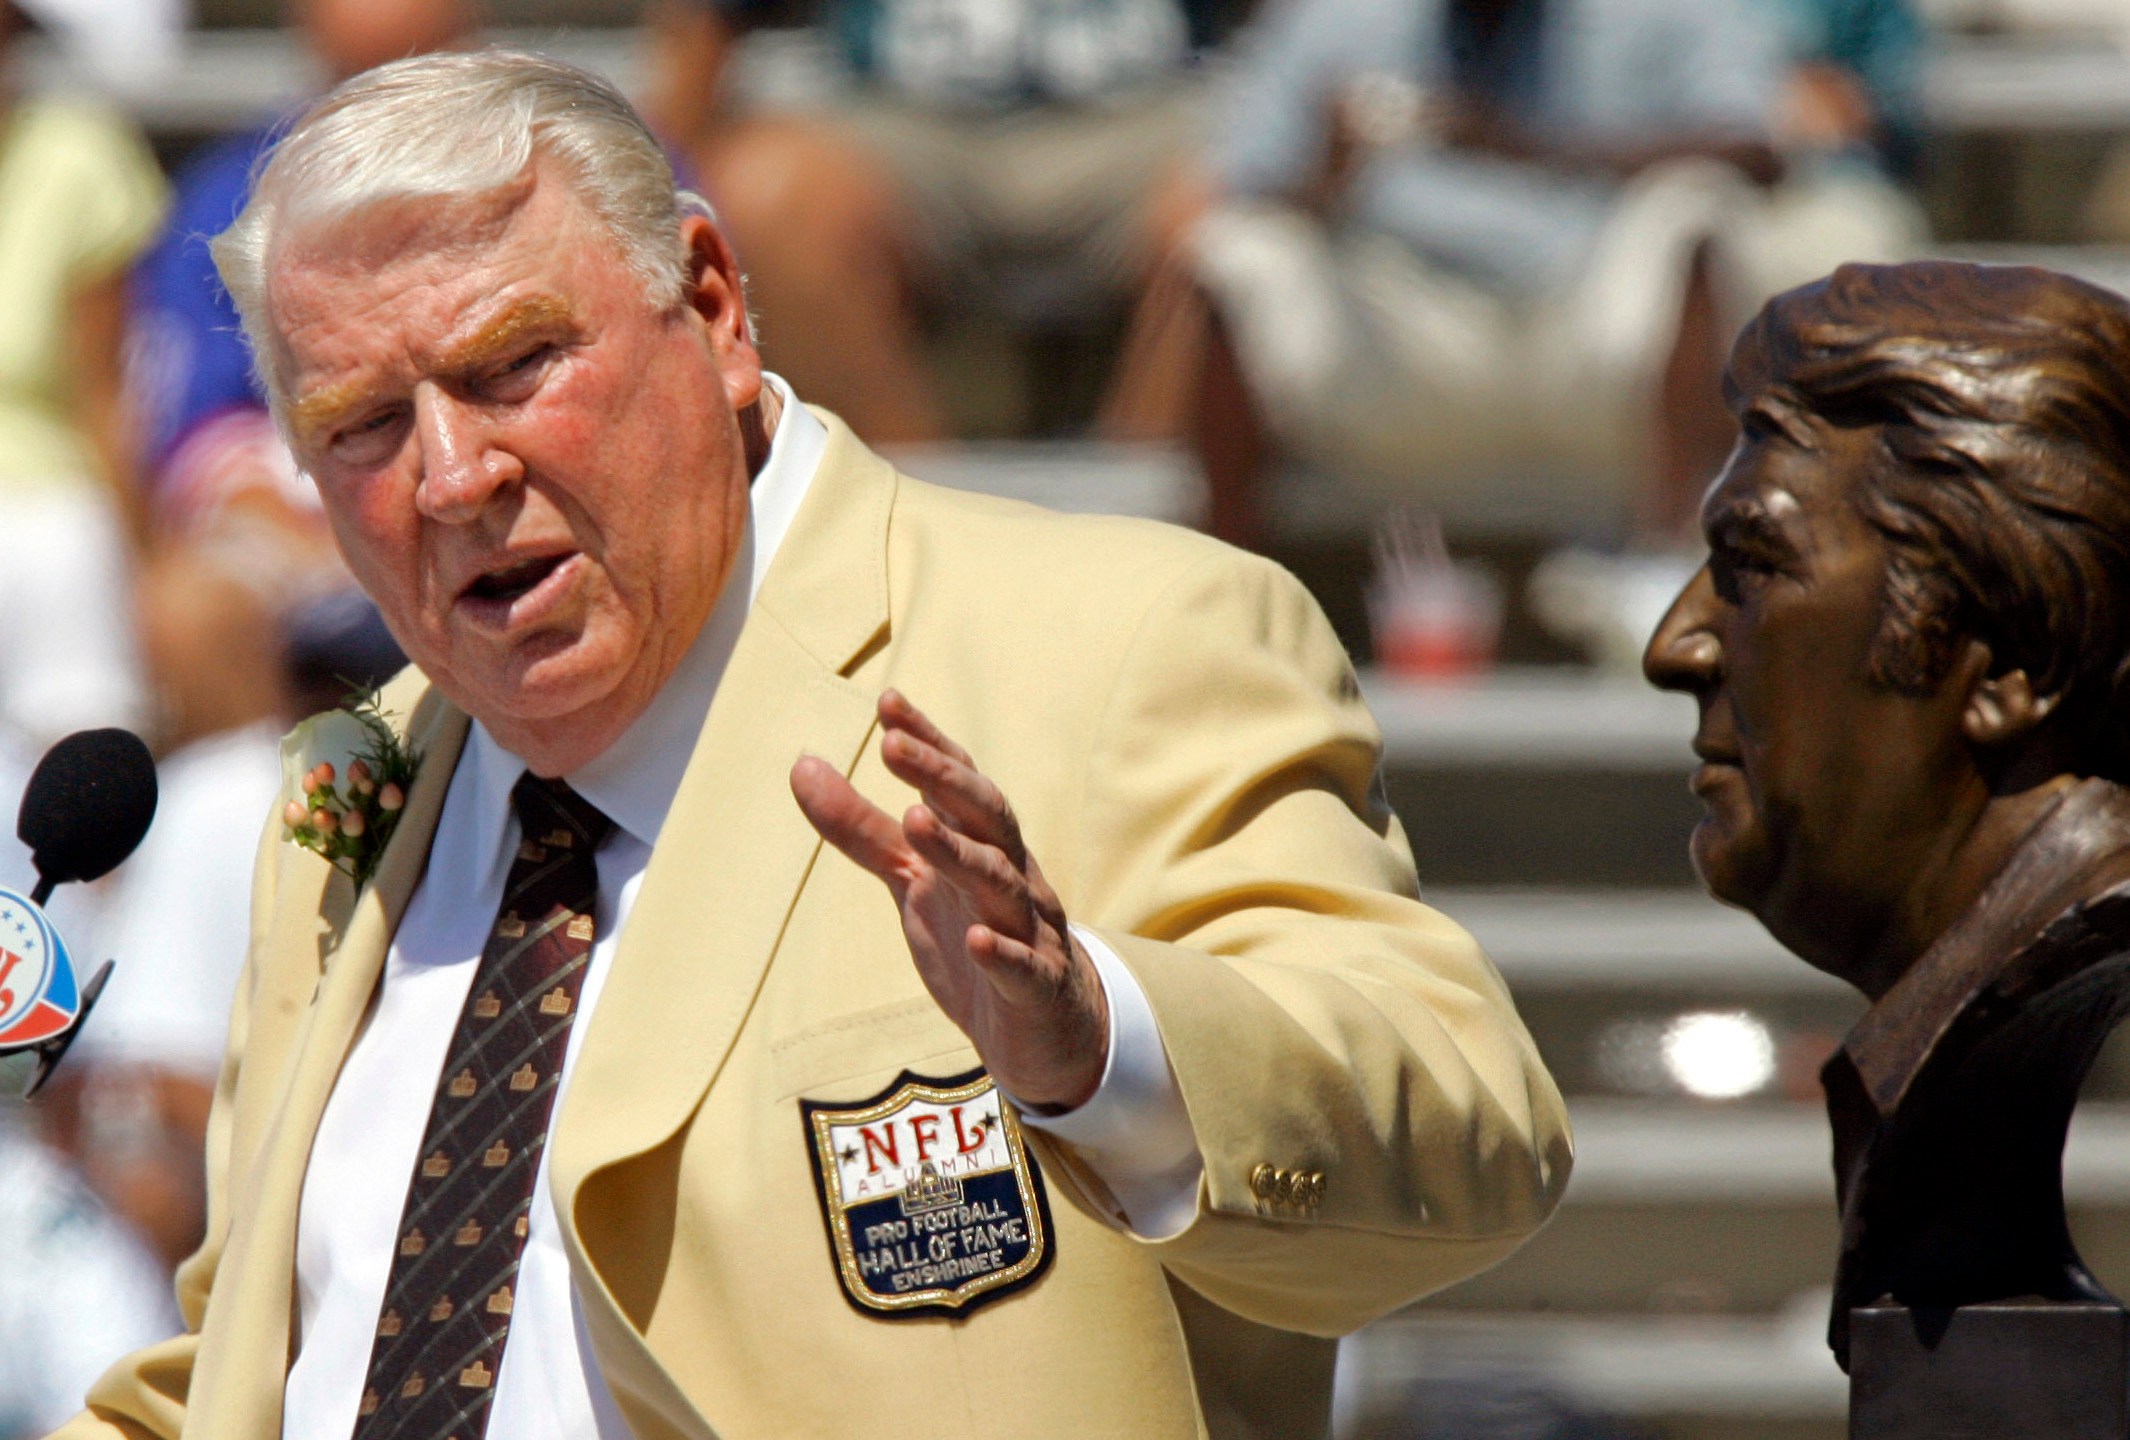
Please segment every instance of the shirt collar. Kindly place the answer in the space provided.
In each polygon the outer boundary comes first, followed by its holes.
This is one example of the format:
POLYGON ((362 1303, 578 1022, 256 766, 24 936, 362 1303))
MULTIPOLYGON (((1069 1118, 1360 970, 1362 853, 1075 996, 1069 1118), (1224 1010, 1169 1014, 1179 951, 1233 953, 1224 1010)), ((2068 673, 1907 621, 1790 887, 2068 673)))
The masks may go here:
MULTIPOLYGON (((2092 914, 2095 898, 2130 886, 2123 857, 2130 851, 2130 790, 2104 778, 2088 777, 2068 789, 2031 828, 1981 894, 1868 1010, 1846 1037, 1833 1063, 1851 1064, 1879 1117, 1889 1116, 1902 1103, 1957 1021, 1978 1005, 2013 1003, 2037 984, 2031 959, 2038 949, 2071 953, 2082 928, 2072 914, 2092 914)), ((2121 926, 2120 912, 2109 909, 2106 923, 2121 926)))
MULTIPOLYGON (((783 403, 768 455, 750 487, 749 520, 727 581, 711 613, 673 673, 641 716, 601 755, 565 777, 572 787, 645 845, 655 844, 756 594, 808 490, 828 442, 826 427, 797 400, 785 380, 765 372, 764 379, 783 403), (744 590, 731 577, 746 576, 744 590)), ((504 749, 478 720, 473 723, 460 766, 472 768, 473 854, 494 854, 502 846, 511 790, 526 767, 522 759, 504 749)))

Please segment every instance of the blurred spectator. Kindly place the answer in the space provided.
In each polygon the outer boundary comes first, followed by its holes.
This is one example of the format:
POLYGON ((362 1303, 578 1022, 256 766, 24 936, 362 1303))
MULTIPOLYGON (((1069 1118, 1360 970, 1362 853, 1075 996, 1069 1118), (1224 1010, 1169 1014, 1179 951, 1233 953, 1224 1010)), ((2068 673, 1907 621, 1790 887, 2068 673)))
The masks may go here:
POLYGON ((46 1434, 79 1411, 84 1392, 116 1356, 175 1333, 181 1325, 167 1277, 136 1239, 108 1215, 61 1160, 21 1130, 14 1114, 0 1112, 0 1234, 7 1235, 8 1263, 0 1268, 0 1437, 9 1440, 46 1434))
MULTIPOLYGON (((196 1246, 204 1230, 202 1155, 207 1115, 223 1054, 227 1022, 250 933, 250 883, 254 859, 281 785, 278 736, 296 718, 345 703, 352 692, 378 686, 406 662, 373 608, 356 592, 336 592, 300 606, 262 652, 281 657, 271 715, 238 728, 222 728, 164 758, 158 767, 160 798, 156 819, 141 847, 104 886, 98 918, 78 956, 115 959, 117 967, 82 1037, 39 1104, 46 1131, 113 1211, 135 1226, 166 1265, 173 1266, 196 1246)), ((208 580, 203 590, 235 582, 208 580)))
MULTIPOLYGON (((0 723, 39 743, 90 724, 139 724, 145 700, 130 635, 125 501, 133 487, 127 429, 120 406, 124 269, 155 230, 164 202, 164 183, 146 146, 121 117, 88 101, 7 91, 0 96, 0 459, 0 529, 7 536, 8 564, 0 570, 0 723)), ((0 0, 0 64, 4 64, 25 21, 21 11, 0 0)))
POLYGON ((129 100, 144 96, 169 79, 180 63, 191 8, 189 0, 15 0, 23 13, 54 37, 71 67, 101 87, 129 100))
POLYGON ((1767 296, 1824 275, 1846 260, 1901 260, 1921 251, 1926 232, 1921 209, 1906 189, 1916 181, 1923 145, 1921 79, 1926 31, 1910 0, 1758 0, 1780 24, 1789 65, 1774 111, 1773 138, 1783 161, 1784 177, 1746 224, 1735 227, 1728 237, 1740 291, 1732 320, 1767 296))
MULTIPOLYGON (((172 1333, 179 1322, 166 1274, 136 1235, 100 1205, 70 1161, 33 1138, 31 1120, 42 1118, 43 1100, 28 1114, 12 1101, 31 1069, 28 1056, 0 1062, 0 1203, 0 1235, 7 1236, 8 1261, 0 1267, 0 1440, 44 1434, 79 1410, 82 1391, 118 1353, 172 1333)), ((36 756, 4 733, 0 735, 0 874, 0 884, 27 894, 36 875, 28 852, 14 834, 14 817, 36 756)), ((87 974, 92 968, 101 887, 69 885, 58 890, 48 910, 87 974)), ((78 1045, 57 1075, 63 1080, 80 1061, 78 1045)))
MULTIPOLYGON (((1261 24, 1217 159, 1231 200, 1197 230, 1195 265, 1214 308, 1194 424, 1223 530, 1253 539, 1254 499, 1275 446, 1336 474, 1458 514, 1470 506, 1614 520, 1659 545, 1680 532, 1733 433, 1716 385, 1732 319, 1773 273, 1801 279, 1832 262, 1810 232, 1772 241, 1768 188, 1783 171, 1773 119, 1791 68, 1772 0, 1288 0, 1261 24)), ((1836 227, 1833 259, 1901 247, 1875 216, 1852 232, 1836 227)))
POLYGON ((1222 26, 1221 0, 1065 0, 1014 6, 991 0, 827 0, 822 24, 837 41, 854 83, 840 101, 817 113, 740 116, 729 103, 732 40, 771 7, 762 0, 664 0, 654 8, 653 122, 688 142, 746 271, 769 358, 801 391, 838 412, 868 441, 890 443, 943 439, 949 422, 920 354, 925 313, 945 300, 1038 324, 1124 311, 1137 301, 1146 274, 1201 209, 1195 167, 1206 96, 1193 62, 1222 26))
POLYGON ((164 758, 158 765, 159 812, 141 849, 110 879, 90 948, 76 948, 84 969, 107 958, 117 964, 77 1043, 37 1106, 46 1135, 78 1165, 90 1188, 142 1235, 166 1270, 190 1253, 204 1233, 204 1147, 206 1122, 238 976, 249 942, 249 881, 261 834, 279 788, 278 721, 270 719, 205 737, 164 758))
MULTIPOLYGON (((209 150, 181 171, 172 219, 134 275, 132 383, 144 416, 150 508, 161 547, 141 580, 143 627, 162 695, 164 740, 174 745, 275 711, 272 645, 263 642, 290 610, 311 597, 348 585, 311 486, 295 470, 252 381, 250 353, 206 246, 244 204, 254 163, 284 122, 277 116, 209 150)), ((294 15, 330 82, 404 55, 464 42, 479 21, 476 0, 296 0, 294 15)))
POLYGON ((1779 100, 1776 124, 1777 141, 1787 154, 1847 158, 1902 180, 1913 180, 1919 163, 1923 134, 1921 83, 1926 31, 1910 0, 1759 0, 1771 8, 1783 30, 1792 67, 1779 100))

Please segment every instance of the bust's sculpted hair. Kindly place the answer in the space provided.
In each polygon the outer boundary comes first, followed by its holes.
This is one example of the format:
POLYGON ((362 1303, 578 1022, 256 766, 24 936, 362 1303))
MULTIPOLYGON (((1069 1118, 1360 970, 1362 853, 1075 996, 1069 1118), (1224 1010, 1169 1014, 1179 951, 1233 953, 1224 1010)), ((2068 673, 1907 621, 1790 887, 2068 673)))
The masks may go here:
POLYGON ((269 401, 278 414, 283 399, 267 303, 267 277, 278 245, 291 235, 345 219, 370 206, 396 200, 486 194, 520 180, 537 155, 557 161, 591 214, 608 230, 655 305, 677 304, 688 276, 677 227, 685 213, 710 213, 701 198, 676 188, 666 154, 625 99, 610 84, 580 69, 536 55, 495 49, 477 52, 431 54, 390 63, 351 78, 313 104, 272 149, 242 213, 211 245, 213 257, 239 312, 269 401))
POLYGON ((1876 663, 1882 682, 1913 691, 1937 681, 1965 636, 1984 639, 2001 666, 2024 668, 2039 694, 2061 693, 2060 723, 2082 770, 2130 782, 2130 358, 2130 302, 2106 290, 2042 269, 1925 262, 1894 266, 1853 266, 1771 300, 1739 338, 1726 381, 1734 410, 1758 393, 1839 425, 1875 428, 1878 460, 1855 496, 1862 516, 1890 542, 1889 580, 1876 663))

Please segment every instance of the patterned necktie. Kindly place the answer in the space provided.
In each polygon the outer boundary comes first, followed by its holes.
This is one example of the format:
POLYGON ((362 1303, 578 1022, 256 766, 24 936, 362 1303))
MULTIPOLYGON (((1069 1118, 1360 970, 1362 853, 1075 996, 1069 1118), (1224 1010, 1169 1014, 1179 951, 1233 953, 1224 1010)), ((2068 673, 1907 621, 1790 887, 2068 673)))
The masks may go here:
POLYGON ((354 1435, 355 1440, 478 1440, 485 1432, 493 1386, 508 1334, 538 1167, 594 935, 597 849, 613 822, 558 780, 542 780, 527 773, 512 793, 523 837, 506 881, 504 896, 451 1041, 407 1197, 354 1435))

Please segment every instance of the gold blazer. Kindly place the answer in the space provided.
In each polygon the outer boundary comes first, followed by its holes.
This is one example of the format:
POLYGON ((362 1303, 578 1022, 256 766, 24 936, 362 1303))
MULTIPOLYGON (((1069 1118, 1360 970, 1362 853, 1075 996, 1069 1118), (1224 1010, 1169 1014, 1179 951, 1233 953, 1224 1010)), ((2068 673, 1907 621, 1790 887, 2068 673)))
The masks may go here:
MULTIPOLYGON (((552 1186, 599 1368, 642 1440, 810 1436, 1296 1436, 1324 1429, 1336 1335, 1501 1258, 1549 1214, 1570 1169, 1564 1108, 1494 969, 1462 929, 1418 902, 1410 853, 1378 785, 1379 738, 1343 653, 1311 598, 1278 567, 1177 529, 1124 519, 1066 516, 908 480, 824 415, 833 435, 819 472, 758 596, 653 856, 552 1133, 552 1186), (892 683, 927 709, 1004 788, 1069 915, 1108 939, 1149 995, 1204 1159, 1196 1218, 1177 1238, 1150 1244, 1128 1231, 1101 1183, 1059 1142, 1025 1131, 1051 1200, 1051 1265, 1022 1290, 953 1317, 875 1315, 849 1302, 828 1239, 800 1102, 864 1100, 907 1071, 940 1078, 975 1068, 975 1051, 923 991, 884 888, 819 841, 790 798, 786 775, 802 751, 837 763, 893 814, 912 800, 876 753, 874 697, 892 683)), ((387 695, 427 758, 376 877, 363 892, 269 825, 258 866, 252 941, 209 1131, 209 1234, 177 1282, 188 1333, 115 1364, 62 1436, 275 1440, 291 1353, 298 1198, 317 1122, 373 996, 393 930, 419 880, 468 721, 411 671, 387 695)))

